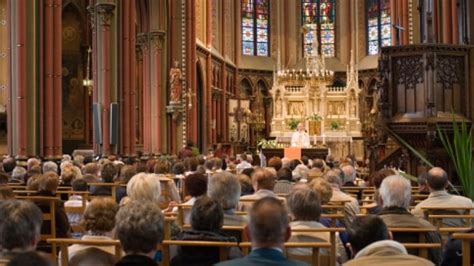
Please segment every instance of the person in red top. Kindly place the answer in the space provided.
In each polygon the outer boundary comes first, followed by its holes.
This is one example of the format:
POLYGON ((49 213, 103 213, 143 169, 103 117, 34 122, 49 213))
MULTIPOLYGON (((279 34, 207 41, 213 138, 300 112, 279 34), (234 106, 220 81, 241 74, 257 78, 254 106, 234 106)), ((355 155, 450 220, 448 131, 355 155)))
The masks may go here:
POLYGON ((178 153, 178 159, 183 160, 188 157, 192 157, 194 156, 193 152, 193 148, 194 144, 191 140, 188 140, 185 147, 182 148, 178 153))

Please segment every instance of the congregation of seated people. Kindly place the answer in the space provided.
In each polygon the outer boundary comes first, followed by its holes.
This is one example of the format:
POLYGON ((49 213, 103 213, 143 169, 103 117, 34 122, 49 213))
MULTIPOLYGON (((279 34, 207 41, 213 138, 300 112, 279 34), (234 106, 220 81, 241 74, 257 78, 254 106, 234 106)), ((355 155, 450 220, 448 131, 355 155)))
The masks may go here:
POLYGON ((331 157, 293 159, 273 157, 268 159, 266 165, 258 166, 250 152, 234 155, 197 154, 191 142, 175 156, 143 155, 133 158, 124 158, 114 155, 98 159, 91 156, 65 155, 58 161, 45 161, 34 157, 22 162, 6 156, 0 168, 0 265, 51 265, 315 265, 462 265, 463 252, 469 252, 453 234, 464 232, 474 234, 470 221, 474 212, 472 200, 452 191, 447 173, 439 167, 433 167, 421 176, 419 185, 405 178, 394 169, 382 169, 369 175, 362 171, 354 158, 348 157, 338 161, 331 157))

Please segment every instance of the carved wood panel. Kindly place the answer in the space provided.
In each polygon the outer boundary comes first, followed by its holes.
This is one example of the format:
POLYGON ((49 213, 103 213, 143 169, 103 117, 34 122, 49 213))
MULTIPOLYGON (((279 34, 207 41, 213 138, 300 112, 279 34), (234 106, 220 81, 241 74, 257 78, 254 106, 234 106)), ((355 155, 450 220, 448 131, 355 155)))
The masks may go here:
POLYGON ((423 59, 422 55, 416 55, 414 56, 405 56, 395 57, 392 59, 393 79, 394 103, 396 107, 396 113, 413 113, 425 110, 424 109, 424 91, 423 87, 424 77, 423 59))

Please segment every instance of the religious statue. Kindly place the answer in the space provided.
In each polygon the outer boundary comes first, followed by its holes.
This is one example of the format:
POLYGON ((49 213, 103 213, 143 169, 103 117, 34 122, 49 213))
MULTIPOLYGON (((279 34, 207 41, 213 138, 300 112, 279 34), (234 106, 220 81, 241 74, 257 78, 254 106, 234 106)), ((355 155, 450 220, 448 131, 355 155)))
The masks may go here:
POLYGON ((170 104, 174 104, 182 102, 181 101, 182 79, 183 81, 181 69, 180 71, 178 60, 174 62, 174 67, 170 69, 169 77, 170 79, 170 104))
POLYGON ((280 117, 282 114, 282 101, 279 89, 276 94, 275 105, 275 115, 276 117, 280 117))

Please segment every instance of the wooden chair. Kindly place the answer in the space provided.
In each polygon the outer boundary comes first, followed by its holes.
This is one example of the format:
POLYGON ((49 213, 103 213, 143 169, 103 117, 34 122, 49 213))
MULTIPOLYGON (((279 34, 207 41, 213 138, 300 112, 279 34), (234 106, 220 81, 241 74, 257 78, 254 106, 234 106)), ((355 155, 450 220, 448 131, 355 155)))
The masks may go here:
POLYGON ((301 229, 291 228, 292 233, 310 233, 308 234, 315 233, 329 233, 330 235, 330 245, 331 243, 329 255, 330 254, 329 260, 329 264, 326 265, 328 265, 335 266, 337 262, 337 241, 336 237, 337 237, 336 233, 340 233, 345 231, 345 228, 336 228, 332 227, 328 228, 323 228, 301 229))
POLYGON ((169 257, 169 250, 170 246, 180 246, 197 247, 195 248, 204 247, 215 247, 219 249, 219 260, 224 261, 228 259, 228 248, 234 247, 238 247, 238 242, 229 242, 207 241, 194 241, 172 240, 164 240, 162 244, 163 246, 163 252, 162 261, 161 265, 168 266, 170 262, 169 257))
MULTIPOLYGON (((83 215, 87 206, 87 201, 89 193, 90 192, 79 192, 67 191, 67 193, 62 193, 65 194, 72 195, 70 194, 80 195, 82 199, 82 205, 80 206, 64 206, 66 215, 77 215, 81 217, 83 217, 83 215)), ((70 223, 71 229, 73 233, 79 233, 84 234, 85 230, 81 224, 76 224, 70 223)))
POLYGON ((397 236, 408 235, 418 235, 418 242, 401 242, 407 249, 416 250, 418 251, 418 256, 423 257, 421 258, 429 259, 428 254, 428 249, 434 249, 441 248, 441 243, 426 243, 426 235, 429 233, 437 232, 436 229, 418 228, 395 227, 391 227, 387 229, 393 234, 395 240, 397 240, 397 236))
POLYGON ((47 239, 47 243, 54 245, 59 245, 61 254, 60 260, 62 266, 69 266, 69 258, 68 247, 74 244, 78 244, 86 246, 94 247, 101 246, 99 247, 108 246, 115 246, 115 255, 117 262, 122 256, 122 248, 119 240, 82 240, 78 239, 60 238, 51 238, 47 239))
POLYGON ((72 195, 78 195, 82 197, 83 204, 84 206, 87 205, 88 200, 89 202, 90 192, 88 191, 79 191, 67 190, 64 190, 60 191, 56 191, 56 194, 59 194, 59 197, 61 197, 61 195, 67 195, 68 200, 72 195))
MULTIPOLYGON (((253 203, 254 203, 260 199, 249 198, 251 199, 245 198, 240 198, 238 206, 240 207, 238 209, 242 211, 247 211, 252 207, 253 203)), ((286 198, 281 197, 277 197, 277 199, 284 203, 286 202, 286 198)))
POLYGON ((27 190, 27 186, 26 184, 12 183, 8 183, 7 185, 13 190, 15 191, 26 190, 27 190))
POLYGON ((111 195, 96 195, 90 194, 89 198, 102 197, 111 197, 115 202, 116 198, 116 194, 117 186, 119 186, 119 184, 117 183, 88 183, 89 189, 90 192, 91 187, 103 187, 110 188, 111 192, 111 195))
MULTIPOLYGON (((38 193, 38 191, 32 190, 13 190, 13 192, 17 198, 18 195, 19 197, 34 196, 38 193)), ((59 196, 56 197, 59 198, 59 196)))
MULTIPOLYGON (((50 233, 46 234, 42 232, 40 236, 40 240, 45 241, 51 238, 56 238, 56 220, 55 216, 56 212, 56 201, 59 199, 55 197, 33 196, 18 196, 15 198, 22 200, 27 200, 32 202, 37 205, 39 204, 43 204, 48 206, 48 211, 42 211, 43 224, 48 221, 50 222, 50 233)), ((57 256, 56 251, 56 244, 52 243, 52 256, 55 260, 57 256)))
POLYGON ((431 207, 422 207, 423 212, 425 213, 425 217, 434 225, 438 228, 444 228, 448 226, 443 226, 443 219, 458 219, 462 221, 462 227, 468 228, 472 228, 472 218, 474 218, 471 214, 474 207, 442 207, 435 206, 431 207))
POLYGON ((323 213, 321 214, 321 218, 328 218, 332 219, 331 222, 331 227, 336 227, 337 220, 343 221, 342 220, 344 219, 345 215, 345 203, 350 201, 332 201, 325 205, 322 205, 322 209, 323 213))
POLYGON ((186 224, 185 221, 185 216, 189 213, 190 213, 191 210, 193 206, 194 205, 180 204, 177 206, 178 210, 178 220, 177 218, 178 225, 183 226, 186 224))
POLYGON ((452 236, 453 239, 457 239, 461 241, 462 249, 462 266, 471 266, 471 243, 474 239, 474 233, 454 233, 452 236))
MULTIPOLYGON (((324 265, 328 265, 328 257, 321 264, 320 249, 323 248, 330 248, 332 243, 326 242, 284 242, 285 254, 287 249, 296 248, 311 248, 313 251, 311 256, 298 256, 294 255, 288 256, 291 258, 304 261, 309 261, 311 265, 315 266, 324 265)), ((251 244, 250 242, 243 242, 238 245, 241 247, 244 254, 248 255, 251 244)))

